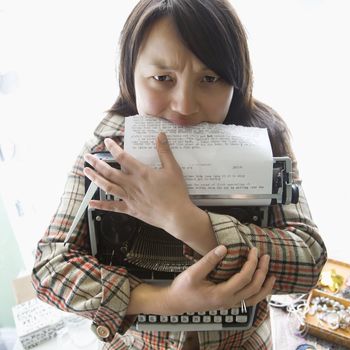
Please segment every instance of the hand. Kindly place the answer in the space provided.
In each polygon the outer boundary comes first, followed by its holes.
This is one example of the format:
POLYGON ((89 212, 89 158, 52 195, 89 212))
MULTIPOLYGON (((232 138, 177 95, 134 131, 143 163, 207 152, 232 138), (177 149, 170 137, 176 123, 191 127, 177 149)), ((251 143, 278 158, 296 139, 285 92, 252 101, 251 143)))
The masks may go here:
POLYGON ((271 293, 275 281, 275 277, 267 277, 269 262, 269 256, 265 255, 258 260, 257 248, 252 248, 249 253, 248 258, 240 272, 232 276, 229 280, 216 284, 211 282, 207 279, 207 275, 211 272, 223 257, 227 251, 225 246, 219 246, 212 250, 196 263, 177 276, 168 288, 165 301, 167 310, 170 310, 171 314, 181 314, 185 312, 196 312, 221 309, 228 309, 240 305, 240 301, 244 299, 247 306, 255 305, 271 293))
POLYGON ((89 154, 85 156, 86 161, 92 165, 95 170, 88 168, 84 169, 84 174, 106 192, 122 199, 122 201, 91 201, 89 205, 98 209, 123 213, 133 216, 149 224, 162 228, 175 236, 174 232, 169 232, 169 225, 176 226, 175 223, 179 223, 179 213, 188 213, 190 208, 196 207, 191 201, 188 194, 186 185, 181 169, 171 151, 164 133, 159 133, 157 140, 157 150, 162 165, 162 169, 154 169, 140 162, 127 153, 114 142, 110 138, 105 140, 106 147, 120 165, 122 170, 118 170, 113 168, 106 163, 89 154))

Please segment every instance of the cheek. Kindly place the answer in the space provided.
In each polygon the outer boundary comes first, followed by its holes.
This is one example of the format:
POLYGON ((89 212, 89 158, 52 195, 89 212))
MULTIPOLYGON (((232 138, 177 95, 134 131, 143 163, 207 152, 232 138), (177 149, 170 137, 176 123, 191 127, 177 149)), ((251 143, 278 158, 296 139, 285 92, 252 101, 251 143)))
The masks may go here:
POLYGON ((213 94, 211 99, 209 98, 205 101, 206 107, 206 113, 209 118, 214 118, 213 122, 220 123, 224 121, 227 115, 231 102, 233 95, 233 88, 228 88, 230 89, 225 89, 218 93, 213 94))
POLYGON ((135 87, 136 101, 136 105, 138 113, 142 115, 155 115, 153 116, 161 115, 164 110, 166 110, 167 102, 166 98, 159 91, 155 91, 141 84, 135 87))
POLYGON ((226 93, 222 94, 223 98, 222 102, 222 106, 225 119, 226 117, 230 107, 231 103, 233 97, 234 89, 233 87, 230 87, 227 91, 226 93))

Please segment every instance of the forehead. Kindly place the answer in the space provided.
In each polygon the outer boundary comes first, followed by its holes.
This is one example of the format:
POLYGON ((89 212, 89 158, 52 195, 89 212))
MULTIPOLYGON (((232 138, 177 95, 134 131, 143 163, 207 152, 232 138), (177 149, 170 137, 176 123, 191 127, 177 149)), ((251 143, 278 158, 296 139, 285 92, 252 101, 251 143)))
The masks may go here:
POLYGON ((176 42, 181 40, 176 30, 175 26, 173 22, 170 18, 166 16, 159 19, 152 24, 148 29, 142 41, 141 46, 139 52, 151 49, 154 45, 161 44, 163 45, 170 44, 174 41, 176 42), (170 43, 169 41, 170 38, 170 43))
POLYGON ((143 63, 156 64, 160 66, 163 64, 167 65, 171 64, 178 65, 182 62, 190 60, 197 66, 205 67, 188 48, 184 44, 176 29, 176 28, 172 20, 168 17, 163 17, 155 22, 149 29, 144 37, 138 53, 138 61, 142 61, 143 63))

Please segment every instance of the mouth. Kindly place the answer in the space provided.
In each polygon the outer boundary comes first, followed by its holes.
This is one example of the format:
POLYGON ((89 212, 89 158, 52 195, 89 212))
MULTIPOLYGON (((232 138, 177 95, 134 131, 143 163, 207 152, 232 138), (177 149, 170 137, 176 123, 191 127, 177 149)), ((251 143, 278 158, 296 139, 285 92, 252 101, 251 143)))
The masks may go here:
POLYGON ((180 126, 193 126, 197 124, 192 120, 187 118, 177 117, 168 117, 170 118, 165 118, 170 122, 180 126))

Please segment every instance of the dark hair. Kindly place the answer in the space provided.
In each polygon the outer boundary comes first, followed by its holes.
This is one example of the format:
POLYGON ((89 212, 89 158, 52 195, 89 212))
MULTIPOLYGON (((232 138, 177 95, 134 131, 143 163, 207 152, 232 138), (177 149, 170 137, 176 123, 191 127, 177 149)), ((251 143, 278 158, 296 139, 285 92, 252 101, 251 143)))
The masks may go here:
POLYGON ((183 42, 198 59, 215 72, 224 80, 235 88, 230 107, 224 124, 232 124, 267 128, 268 130, 274 156, 291 155, 289 131, 284 121, 273 109, 253 98, 252 93, 252 86, 253 80, 246 34, 244 29, 235 11, 227 0, 141 0, 130 14, 123 28, 120 39, 119 85, 120 89, 119 95, 117 100, 108 112, 125 116, 137 114, 134 81, 134 73, 137 57, 143 38, 152 25, 160 18, 167 16, 172 20, 179 35, 183 42))

